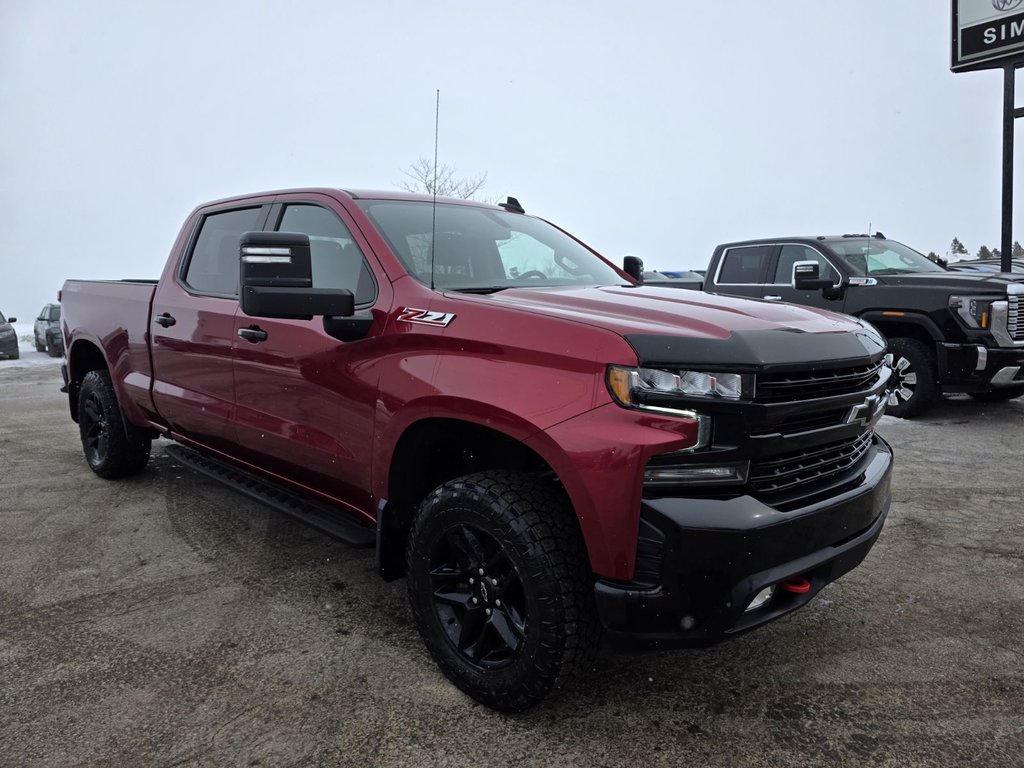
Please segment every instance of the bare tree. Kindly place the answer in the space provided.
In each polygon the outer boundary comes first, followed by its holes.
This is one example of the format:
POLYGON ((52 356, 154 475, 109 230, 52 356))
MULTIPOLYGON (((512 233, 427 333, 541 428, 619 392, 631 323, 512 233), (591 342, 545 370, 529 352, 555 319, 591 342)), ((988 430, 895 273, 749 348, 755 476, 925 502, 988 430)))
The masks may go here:
POLYGON ((435 194, 439 196, 474 200, 486 183, 487 173, 471 176, 460 176, 454 166, 443 163, 438 163, 436 177, 433 160, 422 157, 401 172, 410 180, 399 182, 399 186, 406 191, 429 194, 435 194))

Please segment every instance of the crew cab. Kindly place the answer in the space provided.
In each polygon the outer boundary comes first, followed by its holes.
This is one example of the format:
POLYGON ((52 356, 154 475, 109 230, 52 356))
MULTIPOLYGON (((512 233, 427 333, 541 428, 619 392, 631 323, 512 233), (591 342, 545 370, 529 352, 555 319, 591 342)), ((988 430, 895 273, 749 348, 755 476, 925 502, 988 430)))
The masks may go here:
POLYGON ((704 291, 807 305, 842 312, 870 322, 888 341, 896 381, 888 397, 888 412, 901 418, 924 414, 943 393, 963 392, 986 402, 1007 400, 1024 395, 1024 285, 1021 276, 1006 274, 971 274, 949 271, 909 247, 879 234, 772 238, 721 244, 713 252, 704 286, 704 291), (822 286, 798 285, 793 275, 796 264, 814 261, 822 286))
POLYGON ((563 230, 526 212, 512 197, 501 206, 388 192, 300 189, 243 196, 201 205, 186 219, 159 281, 67 281, 62 289, 66 393, 89 467, 103 479, 142 472, 155 437, 168 438, 175 458, 349 543, 375 547, 381 576, 407 579, 412 615, 430 653, 448 678, 471 696, 498 710, 523 711, 585 670, 600 639, 619 649, 659 649, 714 644, 791 613, 862 561, 879 535, 890 506, 891 450, 874 430, 891 384, 883 338, 867 323, 819 310, 642 285, 563 230))

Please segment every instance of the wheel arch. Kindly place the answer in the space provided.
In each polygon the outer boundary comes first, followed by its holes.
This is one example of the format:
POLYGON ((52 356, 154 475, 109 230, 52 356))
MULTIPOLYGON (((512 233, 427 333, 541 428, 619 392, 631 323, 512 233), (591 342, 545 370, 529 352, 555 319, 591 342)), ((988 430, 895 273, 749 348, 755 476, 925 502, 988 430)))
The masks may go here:
MULTIPOLYGON (((386 477, 379 484, 377 560, 381 576, 389 580, 404 576, 406 544, 414 513, 420 502, 437 486, 456 477, 487 470, 509 470, 532 474, 550 481, 574 509, 572 496, 553 467, 563 463, 544 455, 524 442, 528 434, 517 429, 503 430, 493 420, 489 423, 452 415, 427 415, 407 425, 396 440, 388 464, 386 477)), ((579 522, 575 512, 573 518, 579 530, 579 522)))
POLYGON ((67 356, 69 409, 73 421, 78 422, 78 403, 82 380, 92 370, 110 370, 107 362, 99 346, 88 340, 81 339, 76 341, 68 351, 67 356))

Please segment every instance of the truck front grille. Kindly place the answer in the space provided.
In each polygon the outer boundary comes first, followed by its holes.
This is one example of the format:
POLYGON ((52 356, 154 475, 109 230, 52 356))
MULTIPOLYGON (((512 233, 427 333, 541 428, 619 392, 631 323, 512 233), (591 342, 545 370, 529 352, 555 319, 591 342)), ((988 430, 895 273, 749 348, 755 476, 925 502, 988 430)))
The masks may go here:
POLYGON ((866 454, 872 443, 872 434, 869 432, 841 441, 813 447, 806 450, 781 455, 774 458, 751 463, 748 482, 755 492, 762 494, 781 493, 799 486, 833 478, 853 468, 866 454))
POLYGON ((1008 301, 1007 330, 1012 339, 1016 341, 1024 340, 1024 307, 1022 307, 1022 297, 1018 295, 1008 296, 1008 301))
POLYGON ((767 373, 758 375, 755 397, 756 402, 769 403, 805 400, 852 393, 870 388, 878 379, 884 361, 879 360, 875 363, 851 367, 782 373, 767 373))

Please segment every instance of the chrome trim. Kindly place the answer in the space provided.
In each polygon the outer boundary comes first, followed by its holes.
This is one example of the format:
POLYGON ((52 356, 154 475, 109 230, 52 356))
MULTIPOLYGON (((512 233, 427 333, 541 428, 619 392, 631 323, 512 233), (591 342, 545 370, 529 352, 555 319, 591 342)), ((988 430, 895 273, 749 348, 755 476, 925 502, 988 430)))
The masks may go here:
POLYGON ((975 371, 983 371, 987 366, 987 359, 988 357, 987 348, 980 345, 976 347, 978 358, 975 371))
POLYGON ((1000 347, 1024 347, 1024 339, 1018 341, 1013 339, 1010 335, 1008 330, 1009 312, 1008 301, 996 301, 991 304, 991 333, 996 340, 1000 347))
POLYGON ((1020 366, 1008 366, 999 370, 990 380, 990 384, 995 387, 999 387, 1011 385, 1016 383, 1015 378, 1020 370, 1020 366))

